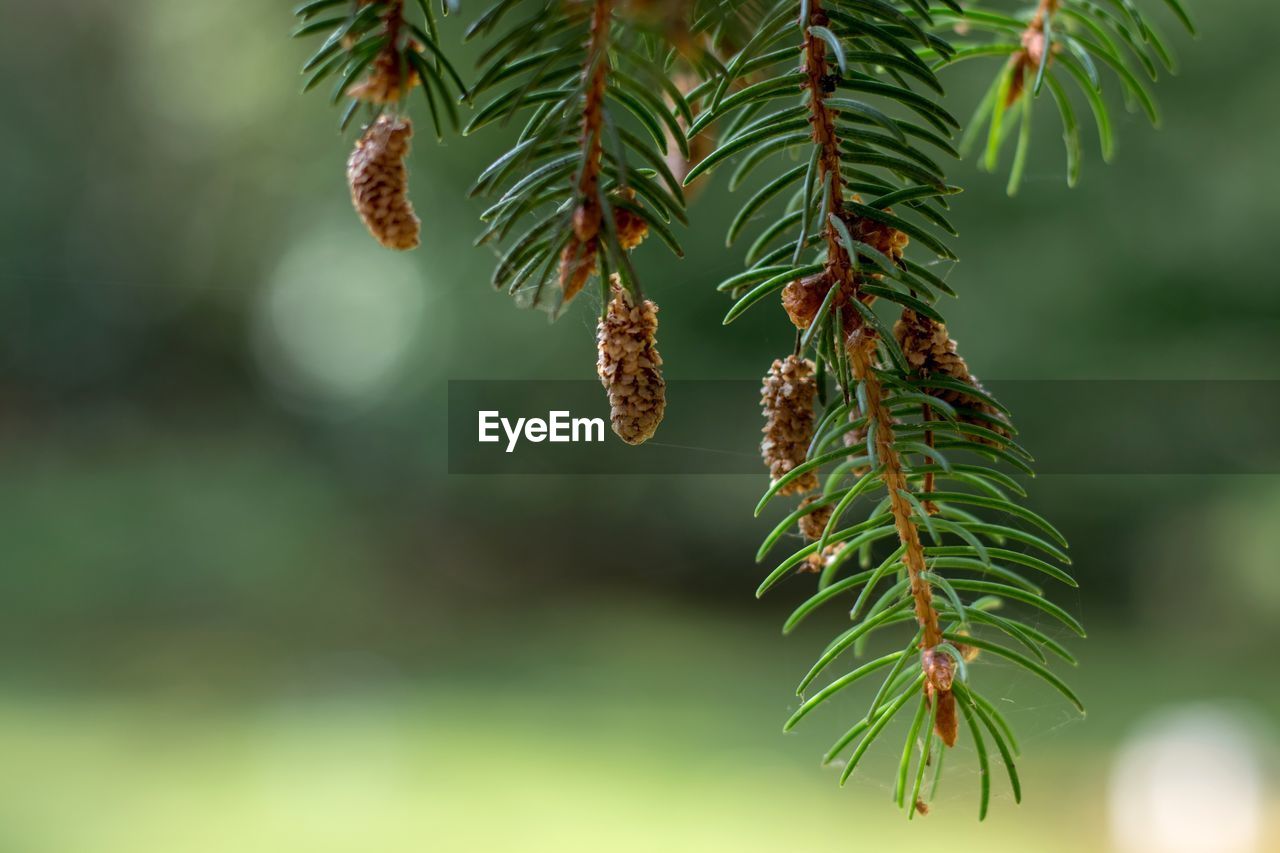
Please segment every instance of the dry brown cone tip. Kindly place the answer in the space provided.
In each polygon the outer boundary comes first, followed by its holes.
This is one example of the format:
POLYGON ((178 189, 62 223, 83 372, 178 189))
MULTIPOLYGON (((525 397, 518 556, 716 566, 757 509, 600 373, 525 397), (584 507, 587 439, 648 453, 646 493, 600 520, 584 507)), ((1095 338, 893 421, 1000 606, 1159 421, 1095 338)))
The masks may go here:
MULTIPOLYGON (((880 252, 895 263, 900 263, 910 240, 907 234, 886 224, 861 216, 854 215, 844 212, 841 217, 854 240, 863 243, 880 252)), ((886 208, 886 213, 891 213, 893 208, 886 208)), ((882 274, 876 274, 874 278, 881 278, 882 274)))
POLYGON ((796 569, 797 573, 809 573, 816 574, 821 573, 832 560, 844 550, 846 543, 840 542, 827 545, 826 547, 807 556, 805 560, 799 563, 796 569))
MULTIPOLYGON (((775 483, 805 460, 813 434, 815 417, 813 408, 817 390, 814 362, 791 354, 785 359, 775 360, 762 383, 761 404, 766 420, 761 448, 762 457, 775 483)), ((779 490, 778 494, 785 495, 803 494, 819 486, 816 472, 808 471, 779 490)))
MULTIPOLYGON (((397 102, 420 82, 417 72, 409 67, 398 49, 404 24, 403 11, 403 0, 390 0, 381 15, 385 45, 374 59, 369 72, 363 79, 348 88, 346 94, 351 97, 369 103, 381 105, 397 102)), ((411 41, 407 47, 411 50, 420 50, 423 46, 411 41)), ((358 7, 370 6, 373 0, 359 0, 358 7)), ((344 45, 349 49, 355 45, 344 39, 344 45)))
MULTIPOLYGON (((946 325, 909 309, 904 309, 894 328, 894 335, 911 368, 924 375, 941 374, 981 391, 985 390, 977 378, 972 375, 964 359, 958 354, 956 342, 950 337, 946 325)), ((971 410, 971 415, 961 411, 958 418, 964 422, 990 429, 1003 436, 1009 435, 1007 428, 1000 426, 1004 419, 997 409, 975 396, 951 389, 932 389, 935 395, 949 404, 971 410)), ((983 443, 994 444, 994 440, 976 439, 983 443)))
POLYGON ((927 701, 937 705, 934 720, 934 730, 946 746, 951 747, 955 744, 958 732, 958 722, 955 699, 952 689, 955 665, 953 660, 947 653, 933 649, 927 649, 922 654, 922 665, 926 677, 925 690, 927 701))
POLYGON ((385 49, 378 54, 367 77, 348 88, 347 95, 365 102, 380 105, 397 102, 420 82, 418 74, 412 69, 404 67, 400 56, 395 50, 385 49))
POLYGON ((372 236, 384 247, 400 250, 411 249, 419 245, 420 222, 408 197, 407 171, 404 160, 409 151, 413 125, 407 119, 383 114, 358 140, 347 164, 347 174, 353 205, 372 236))
MULTIPOLYGON (((590 208, 584 206, 575 211, 574 232, 561 254, 560 271, 560 280, 562 291, 562 305, 566 304, 584 288, 586 284, 597 271, 597 254, 599 247, 599 227, 594 218, 590 208)), ((640 215, 620 206, 612 207, 613 219, 620 246, 629 251, 639 246, 648 235, 649 225, 640 215)), ((613 197, 627 201, 633 201, 635 197, 634 189, 626 188, 615 193, 613 197)))
POLYGON ((597 372, 608 394, 611 410, 612 430, 627 443, 637 445, 652 437, 663 418, 665 407, 665 383, 661 370, 662 360, 656 346, 657 306, 651 299, 636 304, 615 273, 611 280, 612 297, 607 305, 604 318, 599 322, 597 336, 598 351, 597 372))

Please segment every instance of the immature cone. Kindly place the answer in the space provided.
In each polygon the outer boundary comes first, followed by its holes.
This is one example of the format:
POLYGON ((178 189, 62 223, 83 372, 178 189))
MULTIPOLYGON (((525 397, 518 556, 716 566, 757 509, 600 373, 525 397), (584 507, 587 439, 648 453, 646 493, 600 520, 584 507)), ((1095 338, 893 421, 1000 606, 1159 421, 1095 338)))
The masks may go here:
MULTIPOLYGON (((815 318, 831 286, 831 280, 824 272, 790 282, 784 287, 782 293, 782 305, 793 325, 800 329, 807 329, 815 318)), ((836 299, 839 303, 843 294, 837 294, 836 299)))
MULTIPOLYGON (((833 506, 827 504, 800 517, 799 522, 799 528, 805 539, 812 541, 820 539, 833 511, 833 506)), ((807 496, 800 505, 803 508, 814 502, 816 498, 807 496)))
POLYGON ((892 227, 864 217, 858 217, 851 230, 854 240, 867 244, 895 262, 900 262, 910 241, 907 234, 892 227))
POLYGON ((656 347, 657 307, 651 299, 635 305, 616 274, 611 279, 612 297, 597 331, 598 353, 597 371, 610 399, 612 429, 623 440, 632 445, 643 443, 654 434, 663 417, 665 409, 665 383, 661 371, 662 360, 656 347))
POLYGON ((403 161, 408 153, 412 127, 408 119, 383 115, 362 135, 348 161, 347 174, 353 204, 372 236, 384 247, 401 250, 411 249, 419 245, 420 223, 407 196, 407 172, 403 161))
MULTIPOLYGON (((981 391, 985 390, 977 378, 971 374, 965 361, 958 353, 956 343, 949 335, 945 325, 905 308, 894 327, 894 335, 905 357, 913 369, 924 374, 942 374, 981 391)), ((1008 431, 999 424, 1004 421, 999 411, 975 396, 948 389, 933 389, 933 393, 945 402, 962 407, 985 417, 959 412, 959 420, 989 429, 1006 436, 1008 431)), ((995 442, 985 439, 989 445, 995 442)))
MULTIPOLYGON (((792 355, 784 359, 775 360, 763 381, 761 403, 766 419, 761 446, 762 457, 770 472, 771 480, 775 482, 805 461, 814 428, 814 401, 817 391, 814 362, 792 355)), ((777 493, 783 495, 802 494, 818 487, 818 478, 815 472, 809 471, 790 482, 777 493)))

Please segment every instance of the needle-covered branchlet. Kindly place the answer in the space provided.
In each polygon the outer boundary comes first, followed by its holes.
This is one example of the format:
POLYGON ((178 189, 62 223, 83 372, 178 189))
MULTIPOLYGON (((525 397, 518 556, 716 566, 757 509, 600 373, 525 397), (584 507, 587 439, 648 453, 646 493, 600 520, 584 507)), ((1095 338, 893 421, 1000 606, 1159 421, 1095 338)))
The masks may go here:
MULTIPOLYGON (((605 99, 609 84, 609 44, 611 32, 612 0, 594 0, 582 82, 584 98, 581 126, 581 163, 576 184, 577 203, 572 217, 572 233, 560 256, 560 282, 563 307, 578 294, 598 269, 597 255, 605 238, 604 212, 600 199, 600 180, 603 164, 603 130, 605 119, 605 99)), ((648 235, 648 225, 642 217, 623 206, 611 207, 614 228, 619 246, 624 250, 635 249, 648 235)), ((611 194, 613 199, 625 203, 635 203, 635 191, 624 186, 611 194)))
POLYGON ((615 275, 611 281, 612 297, 598 326, 598 353, 597 372, 608 394, 611 410, 612 431, 629 444, 641 444, 652 436, 662 420, 665 409, 665 383, 661 370, 662 360, 656 346, 657 306, 651 299, 637 303, 615 275))
POLYGON ((409 151, 413 125, 407 119, 383 114, 359 139, 348 161, 347 174, 353 205, 372 236, 384 247, 400 250, 412 249, 419 244, 420 222, 408 198, 408 176, 404 161, 409 151))
MULTIPOLYGON (((776 359, 762 382, 761 404, 766 420, 761 448, 762 456, 774 483, 805 461, 815 424, 814 403, 817 393, 815 366, 812 361, 792 355, 784 359, 776 359)), ((784 485, 778 493, 784 495, 804 494, 817 487, 819 482, 816 472, 808 471, 784 485)))
POLYGON ((563 304, 567 304, 581 289, 594 271, 602 228, 603 213, 599 193, 599 181, 603 156, 603 130, 609 67, 609 42, 612 17, 612 0, 594 0, 582 84, 584 95, 581 129, 581 161, 577 181, 577 205, 573 212, 572 235, 562 252, 560 280, 563 304))
MULTIPOLYGON (((970 373, 967 363, 958 353, 956 341, 950 337, 946 325, 909 309, 904 309, 893 330, 900 348, 914 372, 923 376, 940 375, 956 380, 981 392, 986 391, 977 378, 970 373)), ((1001 436, 1008 436, 1007 424, 998 410, 978 397, 952 389, 937 389, 933 393, 946 402, 959 408, 958 418, 963 422, 990 430, 1001 436)), ((983 443, 994 444, 995 439, 979 438, 983 443)))
POLYGON ((828 248, 827 263, 825 273, 827 286, 849 287, 853 283, 854 271, 848 254, 840 240, 839 232, 829 215, 843 216, 844 212, 844 179, 841 167, 840 141, 836 130, 836 112, 826 104, 826 96, 833 87, 827 56, 828 45, 814 28, 826 26, 831 22, 817 0, 810 0, 808 5, 809 19, 801 22, 806 34, 802 50, 803 58, 804 86, 808 91, 809 122, 814 143, 818 146, 818 185, 829 188, 826 209, 821 211, 828 248))
POLYGON ((827 96, 835 87, 836 78, 829 62, 827 42, 812 28, 824 28, 831 22, 817 0, 810 0, 803 51, 804 88, 808 90, 808 117, 812 138, 817 147, 817 185, 826 189, 826 206, 820 213, 826 250, 826 265, 821 272, 790 283, 782 292, 783 306, 793 324, 806 330, 815 318, 831 287, 839 287, 839 292, 833 297, 832 308, 843 316, 846 335, 857 325, 857 313, 850 309, 841 310, 850 299, 861 298, 869 302, 871 298, 862 296, 858 288, 863 275, 842 240, 840 227, 833 220, 838 219, 853 240, 868 245, 896 263, 900 262, 909 240, 907 235, 888 225, 848 213, 845 203, 845 178, 842 169, 842 151, 837 126, 838 111, 827 105, 827 96))

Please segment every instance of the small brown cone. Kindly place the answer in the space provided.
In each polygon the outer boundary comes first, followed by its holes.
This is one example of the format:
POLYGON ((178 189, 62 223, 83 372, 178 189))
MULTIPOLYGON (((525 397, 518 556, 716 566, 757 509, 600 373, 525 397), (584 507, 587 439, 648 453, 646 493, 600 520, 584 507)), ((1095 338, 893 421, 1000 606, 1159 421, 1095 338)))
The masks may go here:
MULTIPOLYGON (((791 282, 783 287, 782 300, 783 307, 792 323, 799 329, 807 329, 814 320, 831 285, 830 280, 825 273, 819 273, 791 282)), ((837 300, 842 301, 843 294, 837 294, 837 300)))
MULTIPOLYGON (((815 541, 821 538, 824 530, 832 515, 833 508, 830 503, 801 516, 798 523, 801 532, 805 539, 815 541)), ((802 508, 812 503, 817 498, 807 497, 801 503, 802 508)))
POLYGON ((612 297, 597 331, 598 355, 597 372, 608 394, 611 408, 611 423, 613 431, 626 442, 634 445, 642 443, 654 434, 663 417, 665 409, 665 383, 661 371, 662 359, 656 347, 657 307, 651 299, 635 305, 615 273, 611 280, 612 297))
POLYGON ((408 119, 383 115, 365 131, 348 160, 347 174, 353 205, 371 234, 384 247, 401 250, 411 249, 419 245, 420 223, 407 196, 407 172, 403 161, 408 153, 412 127, 408 119))
MULTIPOLYGON (((761 446, 762 457, 774 482, 805 461, 814 428, 814 405, 817 389, 814 362, 792 355, 784 359, 775 360, 763 381, 761 405, 766 419, 761 446)), ((809 471, 779 489, 781 495, 803 494, 817 487, 818 479, 816 472, 809 471)))
MULTIPOLYGON (((982 384, 970 372, 966 362, 958 353, 956 342, 950 338, 946 325, 905 308, 894 327, 894 336, 912 369, 924 374, 941 374, 984 392, 982 384)), ((961 412, 959 419, 972 425, 984 427, 1004 436, 1009 435, 1000 412, 976 396, 948 389, 934 389, 933 393, 947 403, 968 409, 969 413, 961 412)), ((983 443, 994 444, 992 440, 977 439, 983 443)))

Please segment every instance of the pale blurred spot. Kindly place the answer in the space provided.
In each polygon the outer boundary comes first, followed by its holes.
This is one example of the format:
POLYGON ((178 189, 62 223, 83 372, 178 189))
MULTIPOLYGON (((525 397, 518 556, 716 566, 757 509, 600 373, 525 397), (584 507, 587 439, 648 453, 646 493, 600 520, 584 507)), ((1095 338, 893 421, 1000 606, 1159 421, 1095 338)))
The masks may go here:
MULTIPOLYGON (((256 299, 253 308, 253 348, 259 368, 285 403, 309 409, 327 409, 339 414, 370 407, 397 392, 415 353, 417 340, 424 332, 424 292, 429 284, 407 255, 390 252, 376 245, 355 221, 314 233, 290 249, 256 299)), ((433 321, 433 333, 438 333, 442 324, 433 321)))
POLYGON ((1260 759, 1270 748, 1265 735, 1246 717, 1222 708, 1189 705, 1176 707, 1144 722, 1122 747, 1111 773, 1109 805, 1111 830, 1115 848, 1126 853, 1247 853, 1261 850, 1265 782, 1260 759))
POLYGON ((287 34, 292 22, 286 7, 269 10, 247 0, 229 0, 217 3, 175 3, 164 0, 145 0, 143 9, 133 9, 134 41, 126 48, 135 59, 128 67, 134 74, 134 89, 152 113, 168 120, 172 130, 188 130, 180 135, 181 144, 172 146, 175 154, 185 146, 208 147, 212 135, 268 121, 280 106, 295 101, 299 86, 295 59, 287 34))
POLYGON ((1280 512, 1280 482, 1274 477, 1246 478, 1218 499, 1213 508, 1212 524, 1207 527, 1214 535, 1208 546, 1210 554, 1233 554, 1233 559, 1216 561, 1214 579, 1229 586, 1226 592, 1235 614, 1241 608, 1257 614, 1260 618, 1272 623, 1280 618, 1280 572, 1276 571, 1276 555, 1280 550, 1280 529, 1273 521, 1280 512))

